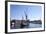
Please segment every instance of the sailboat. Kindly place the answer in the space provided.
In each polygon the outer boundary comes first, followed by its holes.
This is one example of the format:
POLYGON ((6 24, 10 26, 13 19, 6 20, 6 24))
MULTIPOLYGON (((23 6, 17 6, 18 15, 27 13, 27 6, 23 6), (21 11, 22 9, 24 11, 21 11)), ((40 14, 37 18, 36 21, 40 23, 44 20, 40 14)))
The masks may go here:
POLYGON ((26 13, 27 12, 23 12, 25 13, 25 18, 27 20, 22 20, 24 19, 23 15, 22 17, 21 28, 28 28, 29 22, 28 17, 26 13))

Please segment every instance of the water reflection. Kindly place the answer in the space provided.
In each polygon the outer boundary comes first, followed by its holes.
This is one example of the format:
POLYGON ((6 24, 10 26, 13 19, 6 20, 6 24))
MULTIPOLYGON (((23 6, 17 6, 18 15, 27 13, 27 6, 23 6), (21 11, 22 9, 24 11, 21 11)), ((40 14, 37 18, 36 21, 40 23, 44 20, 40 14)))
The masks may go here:
POLYGON ((30 23, 28 28, 38 28, 42 27, 42 24, 36 24, 30 23))

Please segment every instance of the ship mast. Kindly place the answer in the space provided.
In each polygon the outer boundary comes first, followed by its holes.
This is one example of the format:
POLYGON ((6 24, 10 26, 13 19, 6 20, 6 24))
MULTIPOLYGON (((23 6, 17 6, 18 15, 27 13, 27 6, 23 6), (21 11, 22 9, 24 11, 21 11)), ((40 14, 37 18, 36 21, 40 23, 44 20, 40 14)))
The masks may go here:
POLYGON ((27 11, 29 9, 26 9, 26 11, 24 11, 26 19, 27 21, 28 17, 26 13, 27 11))

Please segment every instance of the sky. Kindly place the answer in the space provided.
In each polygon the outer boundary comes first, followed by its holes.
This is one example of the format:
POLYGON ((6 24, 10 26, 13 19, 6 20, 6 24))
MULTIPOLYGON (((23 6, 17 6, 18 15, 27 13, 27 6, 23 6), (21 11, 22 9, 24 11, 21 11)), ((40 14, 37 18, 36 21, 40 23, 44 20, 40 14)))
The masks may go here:
POLYGON ((25 11, 27 15, 29 20, 39 20, 42 16, 42 7, 41 6, 31 5, 10 5, 10 16, 11 20, 14 19, 21 20, 23 15, 24 20, 25 18, 25 13, 24 13, 25 11))

